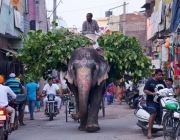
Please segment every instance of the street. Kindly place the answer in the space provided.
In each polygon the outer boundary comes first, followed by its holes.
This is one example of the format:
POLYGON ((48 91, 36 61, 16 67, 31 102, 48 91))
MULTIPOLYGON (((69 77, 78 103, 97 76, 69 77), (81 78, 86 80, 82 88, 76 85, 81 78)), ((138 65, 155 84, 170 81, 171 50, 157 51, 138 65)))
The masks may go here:
MULTIPOLYGON (((79 126, 78 122, 73 121, 69 116, 69 120, 66 124, 65 119, 64 106, 63 106, 59 115, 52 121, 48 121, 48 118, 44 116, 42 109, 41 112, 36 112, 35 116, 35 120, 30 120, 29 118, 29 114, 25 114, 25 120, 26 126, 20 126, 17 131, 15 131, 10 135, 9 140, 57 140, 61 139, 72 140, 131 140, 135 139, 146 140, 147 138, 143 135, 141 130, 136 124, 137 121, 133 113, 134 110, 129 108, 129 107, 124 101, 122 105, 117 105, 117 104, 116 100, 112 105, 106 105, 106 116, 102 118, 102 112, 100 109, 99 116, 99 124, 101 128, 101 130, 95 133, 88 133, 84 131, 78 131, 77 127, 79 126)), ((158 132, 155 136, 154 134, 155 140, 161 140, 163 139, 162 134, 162 132, 158 132)))

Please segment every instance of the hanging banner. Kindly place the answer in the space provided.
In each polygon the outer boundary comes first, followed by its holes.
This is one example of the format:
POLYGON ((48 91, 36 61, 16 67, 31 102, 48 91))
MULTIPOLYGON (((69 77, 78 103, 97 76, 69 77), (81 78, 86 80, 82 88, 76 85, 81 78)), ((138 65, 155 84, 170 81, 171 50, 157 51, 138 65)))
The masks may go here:
POLYGON ((17 10, 14 9, 14 13, 15 23, 15 27, 20 28, 21 28, 21 18, 22 20, 21 15, 17 10))

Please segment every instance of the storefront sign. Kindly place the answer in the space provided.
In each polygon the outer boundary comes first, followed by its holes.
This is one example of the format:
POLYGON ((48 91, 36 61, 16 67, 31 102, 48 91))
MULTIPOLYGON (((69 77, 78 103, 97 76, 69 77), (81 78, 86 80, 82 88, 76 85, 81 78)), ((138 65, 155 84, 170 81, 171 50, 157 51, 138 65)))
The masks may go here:
POLYGON ((160 69, 160 60, 156 59, 158 60, 152 60, 152 64, 155 68, 153 69, 160 69))

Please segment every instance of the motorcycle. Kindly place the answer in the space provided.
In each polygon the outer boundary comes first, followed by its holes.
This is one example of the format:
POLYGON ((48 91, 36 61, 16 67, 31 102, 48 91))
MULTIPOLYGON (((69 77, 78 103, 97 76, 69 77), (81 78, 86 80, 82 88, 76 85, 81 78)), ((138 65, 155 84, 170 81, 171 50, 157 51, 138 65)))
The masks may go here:
POLYGON ((131 90, 128 94, 127 92, 127 99, 128 97, 127 102, 131 109, 132 108, 133 109, 137 107, 135 106, 134 102, 136 98, 140 98, 139 97, 138 87, 137 86, 133 86, 132 91, 131 90))
POLYGON ((57 114, 58 114, 57 109, 57 102, 55 100, 55 95, 53 94, 48 94, 47 97, 48 100, 46 104, 46 116, 49 117, 49 121, 52 121, 54 116, 55 118, 57 114))
POLYGON ((0 140, 8 140, 8 135, 12 132, 10 124, 10 113, 9 115, 6 111, 6 108, 0 108, 0 140))
POLYGON ((133 105, 134 103, 134 108, 137 109, 140 107, 145 106, 146 106, 146 104, 145 95, 135 95, 134 98, 133 105))
POLYGON ((26 102, 27 100, 27 96, 24 94, 18 94, 16 98, 16 99, 15 103, 14 101, 10 95, 8 95, 8 99, 9 105, 10 106, 15 109, 15 114, 14 125, 14 129, 17 130, 19 125, 19 105, 26 102))
MULTIPOLYGON (((171 102, 175 102, 177 101, 174 97, 175 94, 174 93, 172 89, 168 89, 164 88, 166 89, 162 89, 156 92, 157 93, 155 97, 154 98, 154 102, 158 102, 160 105, 161 114, 160 112, 159 115, 156 116, 154 124, 152 129, 152 133, 156 133, 156 132, 164 130, 163 129, 163 118, 166 113, 166 109, 165 111, 164 109, 167 103, 171 102)), ((148 128, 148 123, 150 115, 148 112, 148 108, 147 108, 146 104, 139 101, 138 104, 138 110, 137 108, 134 112, 134 115, 138 118, 138 122, 137 125, 141 128, 144 135, 147 136, 148 128)), ((175 112, 174 115, 175 118, 178 119, 179 119, 179 113, 175 112)))

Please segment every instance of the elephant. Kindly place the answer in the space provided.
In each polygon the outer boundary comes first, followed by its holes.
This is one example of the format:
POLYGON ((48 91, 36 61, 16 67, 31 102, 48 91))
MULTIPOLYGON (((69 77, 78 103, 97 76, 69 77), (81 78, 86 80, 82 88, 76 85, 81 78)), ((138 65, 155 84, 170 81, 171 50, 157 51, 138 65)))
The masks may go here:
POLYGON ((109 66, 107 61, 105 61, 103 57, 99 55, 95 49, 88 47, 82 47, 73 51, 71 55, 71 57, 68 62, 68 68, 67 73, 65 77, 67 84, 69 88, 73 93, 74 94, 78 110, 77 114, 72 114, 72 118, 78 120, 76 119, 80 119, 80 125, 77 129, 81 131, 94 132, 100 130, 100 128, 98 122, 98 115, 102 97, 105 91, 105 84, 106 80, 108 77, 109 66))

